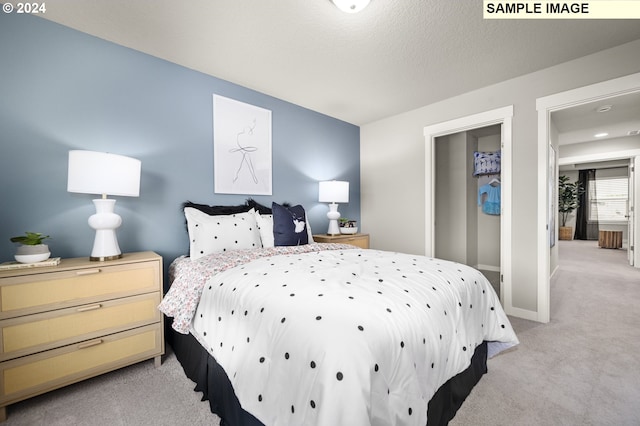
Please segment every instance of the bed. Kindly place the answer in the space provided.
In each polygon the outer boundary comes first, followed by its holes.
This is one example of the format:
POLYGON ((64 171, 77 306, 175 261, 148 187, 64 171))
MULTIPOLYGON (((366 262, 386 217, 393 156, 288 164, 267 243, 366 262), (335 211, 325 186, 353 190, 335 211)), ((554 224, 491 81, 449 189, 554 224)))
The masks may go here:
POLYGON ((169 267, 171 286, 159 308, 172 319, 170 343, 184 369, 224 425, 426 425, 447 423, 486 370, 486 359, 519 343, 492 287, 479 271, 464 265, 428 257, 360 248, 339 244, 314 243, 302 206, 272 205, 271 209, 249 201, 244 205, 225 209, 187 203, 185 207, 191 252, 174 260, 169 267))

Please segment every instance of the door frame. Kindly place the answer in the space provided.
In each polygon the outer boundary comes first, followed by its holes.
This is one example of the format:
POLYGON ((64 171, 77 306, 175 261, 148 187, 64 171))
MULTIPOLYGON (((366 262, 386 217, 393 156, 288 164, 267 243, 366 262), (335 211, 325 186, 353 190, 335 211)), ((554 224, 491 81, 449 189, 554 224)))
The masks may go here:
MULTIPOLYGON (((537 257, 538 280, 537 287, 537 321, 547 323, 550 319, 550 283, 551 279, 550 262, 549 226, 552 222, 548 210, 548 177, 549 163, 548 148, 550 140, 550 118, 552 112, 612 97, 640 91, 640 72, 630 75, 539 98, 536 101, 536 108, 538 112, 538 180, 537 203, 538 208, 537 239, 538 252, 537 257)), ((636 226, 636 238, 638 230, 636 226)))
POLYGON ((500 299, 507 314, 513 314, 511 278, 511 201, 512 167, 511 155, 512 149, 512 127, 513 105, 504 107, 431 125, 424 128, 425 144, 425 164, 426 168, 425 177, 425 254, 433 257, 435 250, 435 139, 439 137, 489 126, 501 123, 501 211, 500 266, 501 272, 500 299))
MULTIPOLYGON (((637 189, 640 185, 640 176, 631 171, 635 164, 640 164, 640 149, 613 151, 605 153, 566 157, 558 161, 559 166, 575 164, 583 164, 596 163, 605 161, 628 160, 629 174, 629 195, 630 207, 635 207, 636 200, 640 200, 640 193, 637 189)), ((639 233, 636 231, 639 219, 635 217, 635 214, 631 214, 629 228, 628 237, 628 243, 631 247, 636 237, 639 233)), ((640 251, 633 249, 628 249, 629 255, 634 257, 629 259, 630 265, 640 268, 640 251)))
POLYGON ((636 196, 635 188, 638 186, 636 181, 637 177, 635 171, 638 164, 640 164, 640 157, 637 156, 630 158, 628 174, 629 183, 628 181, 628 208, 627 217, 628 221, 627 230, 627 255, 630 266, 640 267, 637 261, 637 251, 635 248, 635 242, 636 216, 635 212, 636 196))

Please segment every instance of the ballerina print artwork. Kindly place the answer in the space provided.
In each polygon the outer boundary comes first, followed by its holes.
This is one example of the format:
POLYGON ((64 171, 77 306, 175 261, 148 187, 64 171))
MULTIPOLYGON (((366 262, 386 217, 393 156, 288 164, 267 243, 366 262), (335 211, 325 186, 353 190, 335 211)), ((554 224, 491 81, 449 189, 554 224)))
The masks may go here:
POLYGON ((272 154, 271 131, 271 111, 235 100, 217 95, 213 95, 214 149, 214 193, 261 195, 272 195, 272 154))

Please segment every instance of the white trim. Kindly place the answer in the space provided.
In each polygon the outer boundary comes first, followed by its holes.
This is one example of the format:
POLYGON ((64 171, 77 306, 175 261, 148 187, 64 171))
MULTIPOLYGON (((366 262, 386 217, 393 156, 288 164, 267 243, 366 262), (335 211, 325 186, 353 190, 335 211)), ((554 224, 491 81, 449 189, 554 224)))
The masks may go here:
MULTIPOLYGON (((634 257, 630 263, 636 268, 640 268, 640 250, 637 245, 640 243, 640 214, 638 214, 638 207, 640 204, 640 156, 634 156, 631 163, 634 168, 632 188, 633 190, 633 203, 634 211, 632 215, 633 223, 629 230, 633 233, 630 241, 634 247, 630 255, 634 257)), ((629 240, 626 245, 629 249, 629 240)))
POLYGON ((508 315, 528 320, 533 321, 538 321, 538 313, 535 311, 526 310, 524 309, 511 307, 509 312, 508 315))
POLYGON ((635 157, 640 155, 640 149, 633 149, 635 150, 614 151, 605 153, 597 154, 593 154, 569 157, 560 158, 559 165, 578 164, 594 162, 610 161, 614 160, 627 159, 635 157))
MULTIPOLYGON (((538 204, 537 241, 537 277, 537 321, 545 323, 550 321, 550 251, 547 228, 549 223, 547 202, 548 198, 547 185, 549 126, 551 112, 599 100, 640 91, 640 72, 630 75, 536 99, 536 108, 538 112, 538 189, 537 200, 538 204)), ((560 160, 559 165, 566 164, 567 158, 560 160)), ((604 155, 598 155, 599 160, 605 159, 604 155)))
MULTIPOLYGON (((500 287, 500 297, 506 313, 518 316, 512 305, 512 292, 511 275, 512 271, 511 236, 511 219, 512 151, 512 127, 513 105, 504 107, 424 127, 425 143, 425 252, 426 256, 434 256, 435 249, 435 138, 446 135, 488 126, 496 124, 502 124, 501 185, 501 225, 500 258, 502 281, 500 287)), ((527 314, 524 318, 529 319, 531 315, 527 314)))
POLYGON ((500 272, 500 266, 491 265, 477 264, 479 265, 475 265, 476 269, 483 270, 487 271, 500 272))

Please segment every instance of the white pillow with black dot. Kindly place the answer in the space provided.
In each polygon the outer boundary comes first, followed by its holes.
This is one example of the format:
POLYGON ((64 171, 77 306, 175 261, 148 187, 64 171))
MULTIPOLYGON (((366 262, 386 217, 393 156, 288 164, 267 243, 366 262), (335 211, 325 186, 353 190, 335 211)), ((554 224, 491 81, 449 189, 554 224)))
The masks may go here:
MULTIPOLYGON (((262 243, 262 247, 269 248, 274 246, 273 221, 273 214, 261 214, 257 211, 255 211, 256 220, 258 225, 262 243)), ((307 216, 306 221, 306 227, 308 235, 308 243, 312 243, 314 242, 312 233, 309 222, 307 216)))
POLYGON ((274 247, 273 220, 273 215, 269 214, 262 215, 256 211, 255 215, 262 243, 262 247, 267 248, 274 247))
POLYGON ((209 215, 197 209, 187 206, 184 210, 186 219, 190 243, 190 256, 193 261, 209 254, 231 250, 260 248, 262 245, 255 214, 253 209, 247 212, 228 215, 209 215))

